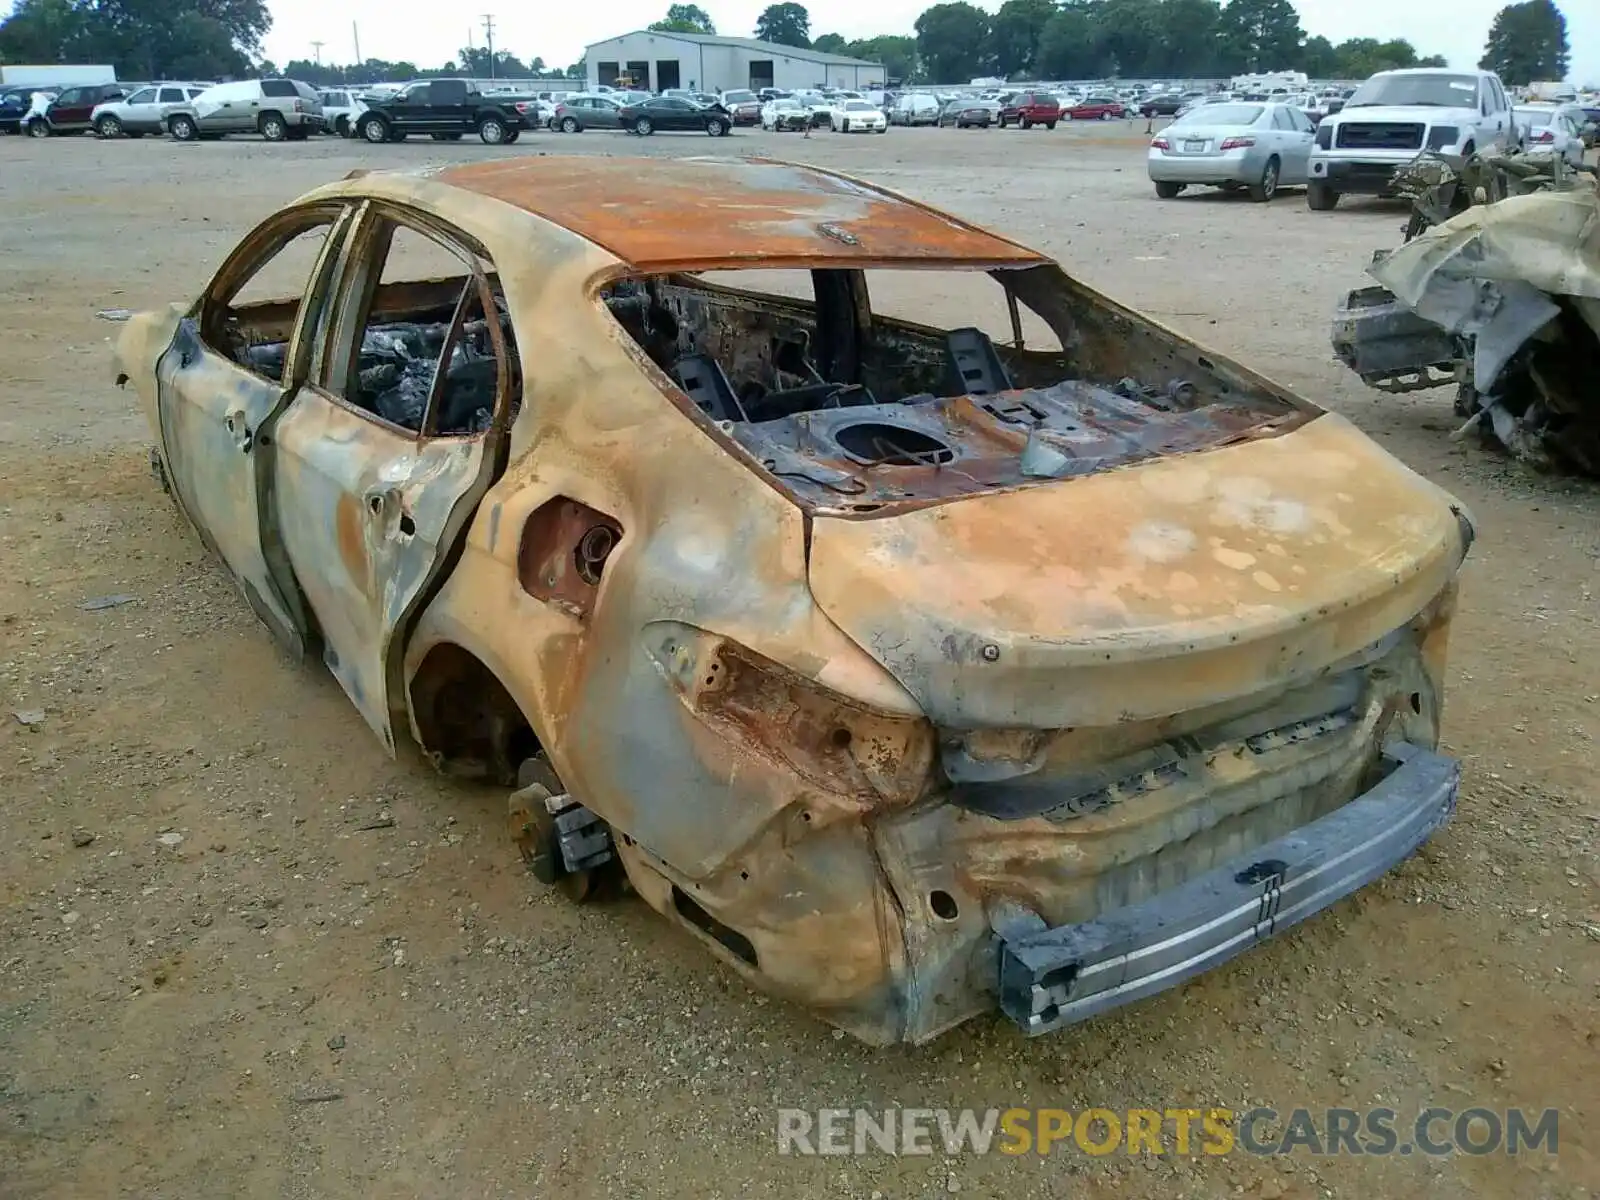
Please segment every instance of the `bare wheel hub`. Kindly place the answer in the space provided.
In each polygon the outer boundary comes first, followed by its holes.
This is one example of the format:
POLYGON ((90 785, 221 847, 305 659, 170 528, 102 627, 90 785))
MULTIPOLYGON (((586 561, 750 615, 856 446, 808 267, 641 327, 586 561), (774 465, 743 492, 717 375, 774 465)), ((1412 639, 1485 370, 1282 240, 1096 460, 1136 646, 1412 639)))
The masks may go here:
POLYGON ((602 884, 616 873, 616 861, 608 826, 561 788, 560 780, 544 759, 529 759, 519 771, 519 788, 508 801, 508 824, 511 838, 531 872, 542 882, 557 888, 577 903, 595 897, 602 889, 602 884))

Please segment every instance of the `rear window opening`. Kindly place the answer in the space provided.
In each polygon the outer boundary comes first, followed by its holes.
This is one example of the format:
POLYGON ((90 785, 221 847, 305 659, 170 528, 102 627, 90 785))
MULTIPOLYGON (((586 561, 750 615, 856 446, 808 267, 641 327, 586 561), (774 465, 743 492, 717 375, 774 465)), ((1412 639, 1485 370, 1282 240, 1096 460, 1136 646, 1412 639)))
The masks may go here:
POLYGON ((1111 304, 1049 265, 993 270, 739 270, 629 278, 605 286, 600 298, 637 347, 667 378, 668 395, 735 443, 774 483, 807 509, 862 516, 979 492, 1031 485, 1280 432, 1310 415, 1282 396, 1215 363, 1178 338, 1111 304))

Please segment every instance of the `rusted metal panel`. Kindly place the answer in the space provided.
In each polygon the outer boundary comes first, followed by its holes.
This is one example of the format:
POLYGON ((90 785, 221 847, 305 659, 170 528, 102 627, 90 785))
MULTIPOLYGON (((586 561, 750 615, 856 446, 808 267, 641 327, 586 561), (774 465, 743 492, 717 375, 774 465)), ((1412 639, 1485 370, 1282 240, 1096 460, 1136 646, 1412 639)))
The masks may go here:
POLYGON ((441 182, 525 209, 585 237, 641 271, 757 262, 767 266, 831 261, 1021 263, 1045 262, 1039 253, 872 185, 814 167, 759 160, 652 159, 539 156, 482 162, 446 169, 436 176, 441 182))
POLYGON ((518 570, 523 586, 533 598, 582 618, 593 608, 604 566, 623 533, 615 521, 581 503, 562 497, 544 503, 523 528, 518 554, 518 570))
POLYGON ((1113 724, 1215 703, 1312 673, 1407 621, 1447 584, 1466 550, 1445 494, 1386 455, 1344 419, 1328 414, 1290 434, 1018 492, 984 496, 878 520, 815 519, 810 560, 811 588, 826 615, 883 662, 939 725, 1048 727, 1113 724))
POLYGON ((317 617, 326 646, 325 663, 380 738, 392 749, 387 668, 389 638, 451 541, 451 524, 462 498, 470 496, 482 473, 482 441, 464 438, 420 439, 355 411, 313 388, 304 388, 276 424, 276 516, 287 555, 317 617))
POLYGON ((203 344, 191 319, 178 322, 172 339, 154 365, 161 443, 166 473, 181 507, 202 540, 232 573, 255 612, 296 656, 302 651, 304 623, 296 596, 275 578, 263 546, 264 512, 259 461, 264 448, 258 444, 259 431, 281 401, 281 385, 252 373, 203 344))

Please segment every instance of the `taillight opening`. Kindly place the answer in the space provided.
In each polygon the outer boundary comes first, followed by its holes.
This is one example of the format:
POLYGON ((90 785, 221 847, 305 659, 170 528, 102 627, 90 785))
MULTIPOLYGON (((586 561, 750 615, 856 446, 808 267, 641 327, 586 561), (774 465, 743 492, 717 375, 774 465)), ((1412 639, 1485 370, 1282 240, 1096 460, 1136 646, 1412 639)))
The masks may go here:
POLYGON ((1223 151, 1255 146, 1255 138, 1246 136, 1236 136, 1225 138, 1221 143, 1219 148, 1223 151))
POLYGON ((1151 144, 1152 148, 1159 149, 1165 151, 1171 148, 1169 141, 1163 137, 1159 137, 1152 140, 1151 144))

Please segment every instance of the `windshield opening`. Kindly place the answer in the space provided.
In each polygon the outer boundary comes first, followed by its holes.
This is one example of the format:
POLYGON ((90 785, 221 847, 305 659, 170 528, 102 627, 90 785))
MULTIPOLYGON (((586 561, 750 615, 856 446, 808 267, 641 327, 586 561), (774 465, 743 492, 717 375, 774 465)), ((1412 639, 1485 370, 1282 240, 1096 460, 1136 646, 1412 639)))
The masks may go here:
POLYGON ((863 270, 820 264, 811 271, 755 268, 623 278, 604 286, 598 297, 643 355, 660 371, 669 394, 807 510, 862 516, 996 489, 1030 486, 1280 431, 1298 421, 1295 405, 1198 357, 1186 356, 1156 334, 1133 338, 1127 324, 1051 264, 1019 269, 881 268, 863 270))
POLYGON ((1418 105, 1422 106, 1475 107, 1477 103, 1477 78, 1470 75, 1427 75, 1374 76, 1359 86, 1345 107, 1418 105))

